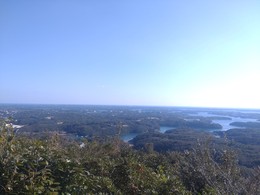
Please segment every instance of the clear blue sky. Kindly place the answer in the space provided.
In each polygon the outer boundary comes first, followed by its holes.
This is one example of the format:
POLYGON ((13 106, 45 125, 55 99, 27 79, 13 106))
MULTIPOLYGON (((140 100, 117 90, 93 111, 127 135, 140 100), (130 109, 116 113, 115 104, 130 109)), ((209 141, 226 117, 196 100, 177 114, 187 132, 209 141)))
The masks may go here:
POLYGON ((184 0, 180 1, 174 0, 130 0, 126 1, 112 0, 44 0, 40 1, 30 0, 17 1, 13 0, 0 0, 0 103, 93 104, 179 106, 241 107, 260 108, 260 0, 245 0, 184 0))

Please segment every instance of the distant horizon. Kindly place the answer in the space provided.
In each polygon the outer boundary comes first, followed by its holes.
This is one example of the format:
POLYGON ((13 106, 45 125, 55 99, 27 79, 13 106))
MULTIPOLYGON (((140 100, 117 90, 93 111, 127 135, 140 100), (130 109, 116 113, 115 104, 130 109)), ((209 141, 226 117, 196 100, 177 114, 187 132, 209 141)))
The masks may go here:
POLYGON ((185 108, 190 109, 188 108, 195 109, 214 109, 239 110, 255 110, 260 111, 260 108, 254 108, 236 107, 214 107, 196 106, 183 106, 165 105, 130 105, 124 104, 126 105, 116 104, 80 104, 74 103, 70 104, 62 103, 1 103, 0 101, 0 105, 27 105, 38 106, 36 105, 43 106, 82 106, 108 106, 114 107, 112 106, 119 107, 154 107, 161 108, 159 107, 166 108, 185 108))

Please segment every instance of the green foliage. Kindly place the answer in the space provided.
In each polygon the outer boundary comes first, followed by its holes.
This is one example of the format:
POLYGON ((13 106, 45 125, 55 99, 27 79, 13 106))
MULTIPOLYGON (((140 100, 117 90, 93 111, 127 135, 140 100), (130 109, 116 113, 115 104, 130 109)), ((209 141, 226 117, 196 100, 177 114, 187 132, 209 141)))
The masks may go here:
POLYGON ((181 158, 178 163, 179 167, 179 173, 186 186, 192 191, 196 193, 217 194, 240 194, 244 192, 243 185, 240 184, 244 182, 239 170, 234 153, 231 151, 226 150, 220 151, 220 155, 214 150, 211 149, 208 142, 205 143, 199 143, 197 147, 192 152, 188 152, 183 156, 181 158))
POLYGON ((115 194, 228 194, 259 194, 259 184, 260 172, 258 168, 250 177, 246 178, 242 176, 235 157, 235 154, 228 150, 223 150, 219 152, 213 151, 206 145, 199 144, 194 150, 183 153, 176 153, 172 152, 163 154, 152 151, 152 145, 147 146, 147 151, 138 151, 134 150, 127 144, 122 142, 117 138, 109 140, 97 141, 91 141, 83 140, 79 141, 71 140, 57 135, 53 135, 48 138, 42 139, 35 139, 28 137, 16 137, 14 132, 8 121, 2 121, 0 132, 0 194, 115 194))

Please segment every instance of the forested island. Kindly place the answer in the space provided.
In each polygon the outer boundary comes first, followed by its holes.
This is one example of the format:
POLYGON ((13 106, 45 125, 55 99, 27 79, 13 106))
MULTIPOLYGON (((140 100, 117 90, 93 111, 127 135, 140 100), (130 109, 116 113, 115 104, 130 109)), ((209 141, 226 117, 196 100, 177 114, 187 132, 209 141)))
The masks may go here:
POLYGON ((1 183, 0 194, 55 194, 95 194, 99 193, 116 194, 260 194, 260 130, 257 126, 260 114, 255 111, 210 109, 200 108, 148 107, 118 106, 50 105, 0 105, 1 124, 0 149, 1 166, 0 164, 1 183), (121 138, 122 134, 134 133, 138 135, 128 142, 124 142, 121 138), (234 128, 223 131, 222 126, 217 121, 233 124, 234 128), (169 127, 167 131, 163 132, 159 129, 165 126, 169 127), (244 122, 235 121, 239 116, 244 122), (244 123, 239 127, 234 127, 238 124, 244 123), (249 118, 251 123, 245 121, 249 118), (243 124, 250 124, 250 127, 243 124))
POLYGON ((136 133, 155 132, 159 130, 161 126, 169 126, 179 128, 184 127, 205 130, 214 130, 222 128, 220 124, 213 123, 210 117, 199 117, 193 118, 189 116, 189 110, 177 110, 177 112, 172 112, 172 108, 162 107, 139 107, 117 106, 88 106, 62 105, 64 106, 56 105, 47 106, 49 105, 2 105, 2 115, 13 117, 15 125, 20 125, 23 127, 19 129, 19 133, 41 134, 44 131, 56 131, 77 136, 89 136, 87 137, 96 136, 114 136, 120 132, 121 134, 128 133, 136 133))

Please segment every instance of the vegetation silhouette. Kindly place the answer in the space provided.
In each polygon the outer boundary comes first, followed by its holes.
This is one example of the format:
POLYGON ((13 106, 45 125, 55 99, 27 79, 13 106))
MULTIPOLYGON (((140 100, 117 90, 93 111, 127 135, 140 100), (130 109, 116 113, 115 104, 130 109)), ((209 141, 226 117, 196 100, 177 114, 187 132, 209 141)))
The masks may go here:
POLYGON ((235 153, 227 148, 217 151, 211 147, 211 142, 207 139, 198 143, 195 148, 181 152, 171 152, 161 153, 153 151, 153 144, 147 144, 143 150, 135 150, 127 144, 116 138, 89 141, 85 139, 79 140, 74 140, 67 137, 61 136, 53 132, 45 136, 45 138, 35 138, 23 136, 16 136, 11 125, 7 125, 8 121, 1 121, 0 138, 0 194, 101 194, 195 194, 260 194, 260 167, 253 169, 247 174, 243 174, 238 164, 235 153))

